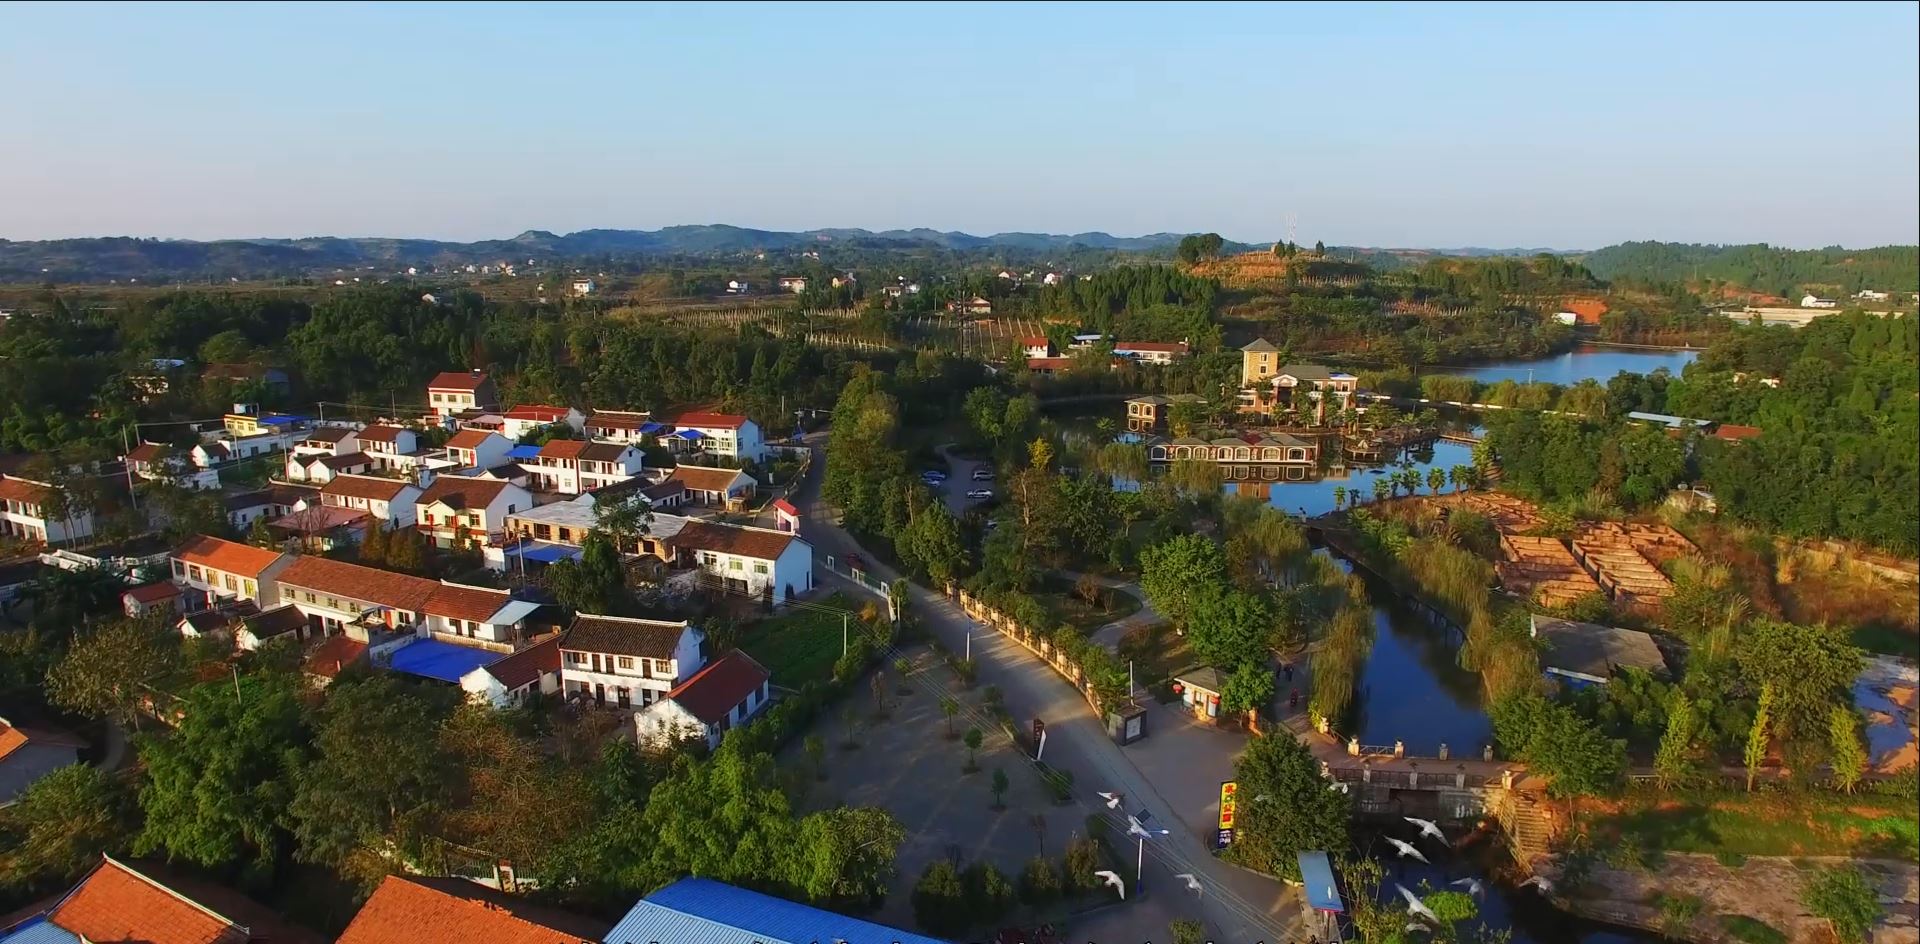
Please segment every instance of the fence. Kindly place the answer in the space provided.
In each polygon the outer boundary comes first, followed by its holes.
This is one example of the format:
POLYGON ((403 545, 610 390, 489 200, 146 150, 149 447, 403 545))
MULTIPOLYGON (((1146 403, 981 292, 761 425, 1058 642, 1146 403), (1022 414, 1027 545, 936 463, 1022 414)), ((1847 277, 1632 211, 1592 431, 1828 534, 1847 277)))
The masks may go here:
POLYGON ((1103 710, 1082 668, 1070 658, 1067 653, 1050 640, 1026 627, 1020 625, 1010 617, 961 589, 952 594, 968 617, 998 632, 1003 636, 1019 644, 1046 663, 1078 690, 1099 715, 1103 710))

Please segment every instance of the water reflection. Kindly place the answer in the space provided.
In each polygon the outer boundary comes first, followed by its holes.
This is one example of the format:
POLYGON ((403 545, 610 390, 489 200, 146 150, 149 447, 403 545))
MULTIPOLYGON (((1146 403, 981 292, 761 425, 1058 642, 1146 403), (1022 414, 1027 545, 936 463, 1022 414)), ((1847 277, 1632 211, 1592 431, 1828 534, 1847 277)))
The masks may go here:
POLYGON ((1278 510, 1302 517, 1312 517, 1336 510, 1335 495, 1345 492, 1347 505, 1375 499, 1375 481, 1401 469, 1413 469, 1421 475, 1420 494, 1427 494, 1426 475, 1430 469, 1472 464, 1472 447, 1467 444, 1442 440, 1425 444, 1394 454, 1389 462, 1377 464, 1356 463, 1331 464, 1321 468, 1223 466, 1228 480, 1224 487, 1229 494, 1261 496, 1278 510), (1246 479, 1235 478, 1238 470, 1246 470, 1246 479))
POLYGON ((1470 377, 1488 384, 1510 379, 1519 382, 1532 381, 1570 385, 1589 378, 1605 383, 1620 372, 1647 373, 1664 368, 1677 375, 1698 357, 1698 351, 1647 351, 1588 346, 1582 345, 1566 353, 1539 359, 1505 361, 1493 364, 1467 367, 1434 367, 1428 372, 1470 377))

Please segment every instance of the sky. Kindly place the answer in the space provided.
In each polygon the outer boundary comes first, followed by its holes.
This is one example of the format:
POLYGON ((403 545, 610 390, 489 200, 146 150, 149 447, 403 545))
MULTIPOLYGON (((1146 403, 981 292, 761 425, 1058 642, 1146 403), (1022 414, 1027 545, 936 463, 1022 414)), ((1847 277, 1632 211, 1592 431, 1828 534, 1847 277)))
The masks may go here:
POLYGON ((1630 239, 1854 247, 1920 240, 1920 4, 1659 5, 741 4, 650 5, 7 5, 0 48, 0 238, 396 236, 475 240, 524 232, 720 223, 771 229, 927 227, 970 232, 1214 232, 1253 243, 1283 237, 1353 246, 1590 248, 1630 239))

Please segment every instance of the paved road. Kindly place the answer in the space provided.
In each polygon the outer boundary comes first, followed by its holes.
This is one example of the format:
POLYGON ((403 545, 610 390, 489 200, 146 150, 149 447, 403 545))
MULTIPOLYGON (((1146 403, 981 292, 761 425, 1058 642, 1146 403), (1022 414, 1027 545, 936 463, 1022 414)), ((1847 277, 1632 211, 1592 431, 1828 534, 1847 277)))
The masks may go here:
POLYGON ((968 498, 966 492, 982 488, 998 493, 997 483, 993 481, 975 481, 972 477, 976 469, 992 470, 991 462, 969 459, 956 455, 949 451, 952 444, 944 444, 936 450, 948 466, 949 479, 936 489, 941 492, 949 511, 958 516, 970 509, 983 504, 985 500, 968 498))
MULTIPOLYGON (((1211 857, 1209 832, 1194 827, 1191 809, 1183 817, 1113 742, 1080 694, 1022 647, 973 623, 948 599, 914 583, 910 590, 910 606, 920 620, 949 650, 961 651, 971 633, 979 683, 1000 686, 1009 713, 1017 719, 1043 718, 1047 725, 1046 762, 1074 773, 1077 799, 1089 813, 1104 812, 1096 791, 1117 792, 1126 798, 1126 810, 1150 812, 1157 823, 1175 827, 1170 835, 1157 839, 1145 863, 1146 897, 1137 906, 1110 910, 1086 919, 1072 930, 1074 938, 1103 941, 1143 941, 1164 936, 1167 919, 1183 916, 1201 917, 1220 944, 1292 941, 1301 925, 1298 896, 1279 882, 1226 865, 1211 857), (1185 872, 1196 875, 1206 891, 1195 898, 1172 875, 1185 872)), ((824 436, 808 439, 815 452, 812 470, 791 500, 803 513, 802 533, 820 556, 860 551, 858 544, 838 524, 838 515, 817 498, 825 463, 824 436)), ((890 581, 899 575, 865 554, 874 576, 890 581)), ((1120 834, 1125 832, 1125 821, 1114 816, 1120 834)), ((1130 892, 1134 891, 1131 868, 1126 873, 1130 892)), ((1217 786, 1218 777, 1205 783, 1207 791, 1217 786)))

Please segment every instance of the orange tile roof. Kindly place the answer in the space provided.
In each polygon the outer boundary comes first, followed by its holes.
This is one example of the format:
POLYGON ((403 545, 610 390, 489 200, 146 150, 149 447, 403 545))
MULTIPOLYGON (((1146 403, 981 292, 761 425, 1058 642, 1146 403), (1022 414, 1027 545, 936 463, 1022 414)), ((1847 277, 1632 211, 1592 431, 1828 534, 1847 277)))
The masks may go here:
POLYGON ((37 728, 19 728, 12 725, 4 719, 0 719, 0 758, 4 758, 16 750, 30 743, 45 745, 63 745, 75 748, 83 748, 88 745, 85 740, 64 732, 54 730, 37 728))
POLYGON ((1603 301, 1596 299, 1567 299, 1565 303, 1565 310, 1575 313, 1578 324, 1593 325, 1599 324, 1603 315, 1609 310, 1609 306, 1603 301))
POLYGON ((1067 357, 1046 357, 1044 358, 1031 358, 1027 359, 1027 365, 1030 370, 1059 370, 1071 367, 1072 359, 1067 357))
POLYGON ((179 587, 166 580, 129 589, 122 596, 143 604, 149 604, 164 601, 178 596, 182 593, 179 587))
POLYGON ((310 652, 305 661, 306 671, 311 674, 331 679, 347 666, 355 663, 364 655, 367 645, 343 634, 338 634, 327 639, 310 652))
POLYGON ((558 672, 561 665, 560 642, 561 635, 556 633, 546 640, 519 652, 485 666, 486 671, 497 679, 509 691, 534 682, 541 676, 558 672))
POLYGON ((431 580, 311 555, 301 555, 281 573, 279 580, 282 585, 320 592, 346 599, 362 601, 418 614, 424 612, 430 598, 441 585, 431 580))
POLYGON ((256 578, 281 558, 280 552, 203 535, 191 539, 172 554, 175 559, 231 574, 256 578))
POLYGON ((489 944, 593 944, 610 928, 605 923, 536 906, 460 879, 428 879, 388 875, 337 940, 337 944, 415 944, 432 941, 485 942, 489 944))
POLYGON ((251 937, 246 929, 217 913, 198 904, 125 865, 109 858, 104 861, 47 915, 52 924, 94 942, 138 942, 142 944, 246 944, 251 937))
POLYGON ((167 449, 166 445, 147 442, 143 442, 138 446, 134 447, 125 457, 128 462, 149 462, 160 457, 167 449))
POLYGON ((7 477, 0 477, 0 500, 10 500, 36 505, 43 503, 49 490, 46 486, 22 479, 7 477))
POLYGON ((1761 436, 1762 431, 1759 427, 1724 423, 1717 426, 1712 435, 1722 440, 1735 441, 1761 436))
POLYGON ((543 458, 574 459, 578 458, 587 445, 585 441, 573 440, 560 440, 556 439, 548 442, 540 447, 538 455, 543 458))
POLYGON ((476 509, 488 506, 509 483, 503 480, 485 479, 454 475, 439 475, 418 500, 419 505, 425 506, 444 501, 449 507, 476 509))
POLYGON ((406 480, 348 474, 337 474, 320 489, 320 495, 386 501, 391 501, 410 485, 406 480))
POLYGON ((460 431, 452 436, 447 443, 448 448, 465 449, 475 449, 486 442, 489 436, 495 435, 489 430, 467 428, 460 431))
POLYGON ((764 529, 712 524, 695 520, 687 523, 667 542, 678 547, 732 554, 756 559, 777 560, 795 539, 792 533, 764 529))
POLYGON ((714 412, 690 412, 681 415, 673 421, 673 425, 682 428, 715 428, 738 429, 750 420, 743 415, 714 412))
POLYGON ((449 371, 437 374, 428 384, 428 390, 444 390, 475 391, 488 380, 486 372, 476 370, 471 372, 449 371))
POLYGON ((717 723, 770 678, 770 672, 743 651, 734 650, 700 670, 685 682, 671 690, 667 696, 704 723, 717 723))
POLYGON ((425 606, 425 612, 435 615, 483 623, 488 620, 512 599, 507 591, 443 583, 433 590, 425 606))
POLYGON ((712 492, 726 492, 743 473, 734 469, 684 465, 674 467, 667 480, 681 482, 688 490, 712 492))

